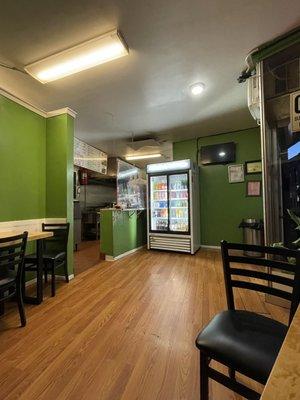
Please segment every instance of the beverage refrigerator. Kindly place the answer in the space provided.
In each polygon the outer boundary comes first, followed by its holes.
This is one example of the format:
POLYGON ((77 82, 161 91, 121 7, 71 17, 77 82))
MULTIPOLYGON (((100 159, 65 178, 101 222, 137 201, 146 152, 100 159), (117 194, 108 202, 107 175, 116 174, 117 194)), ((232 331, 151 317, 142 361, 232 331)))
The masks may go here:
POLYGON ((148 249, 155 249, 184 252, 193 254, 200 248, 200 211, 199 188, 199 180, 198 167, 190 160, 179 160, 175 161, 147 165, 147 224, 148 238, 147 243, 148 249))

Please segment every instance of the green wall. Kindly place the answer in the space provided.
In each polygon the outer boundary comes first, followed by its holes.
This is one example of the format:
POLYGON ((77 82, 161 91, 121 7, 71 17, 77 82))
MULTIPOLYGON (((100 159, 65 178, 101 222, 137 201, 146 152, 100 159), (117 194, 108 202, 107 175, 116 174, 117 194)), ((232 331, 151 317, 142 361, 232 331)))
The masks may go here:
MULTIPOLYGON (((230 184, 228 181, 228 165, 210 165, 208 166, 200 166, 199 185, 200 183, 200 213, 201 219, 199 228, 201 232, 201 244, 214 246, 219 244, 222 239, 239 242, 242 242, 242 230, 237 227, 243 218, 263 218, 263 208, 262 197, 246 197, 246 180, 261 180, 261 174, 249 175, 245 175, 245 182, 230 184)), ((260 134, 259 127, 245 130, 218 135, 198 138, 198 149, 202 146, 227 142, 232 141, 236 143, 236 164, 243 163, 248 161, 261 159, 260 146, 260 134)), ((174 159, 182 159, 189 158, 197 163, 197 139, 173 143, 173 155, 174 159)))
POLYGON ((73 158, 74 136, 74 120, 69 114, 62 114, 47 119, 46 150, 46 218, 66 218, 70 225, 70 229, 68 247, 68 266, 69 274, 73 274, 73 158))
POLYGON ((70 229, 68 262, 69 274, 73 273, 73 152, 74 118, 67 114, 45 118, 5 97, 0 94, 0 222, 9 221, 48 218, 66 218, 71 225, 70 229))
POLYGON ((45 217, 46 196, 46 119, 1 95, 0 96, 0 208, 0 222, 4 221, 28 219, 36 219, 45 217))
POLYGON ((146 215, 146 211, 139 212, 133 211, 121 211, 103 210, 101 213, 100 233, 101 241, 101 253, 115 257, 146 244, 147 240, 146 229, 147 224, 146 215))

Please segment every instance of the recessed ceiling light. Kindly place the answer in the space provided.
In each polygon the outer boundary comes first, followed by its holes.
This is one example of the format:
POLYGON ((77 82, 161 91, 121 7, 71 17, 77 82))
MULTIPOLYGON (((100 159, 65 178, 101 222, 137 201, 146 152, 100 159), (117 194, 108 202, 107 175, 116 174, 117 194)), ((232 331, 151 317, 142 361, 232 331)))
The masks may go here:
POLYGON ((190 91, 192 95, 197 96, 201 94, 205 88, 205 84, 200 82, 198 83, 196 83, 190 86, 190 91))
POLYGON ((153 158, 158 158, 162 156, 160 153, 156 153, 158 154, 152 154, 138 155, 134 155, 126 156, 126 160, 130 161, 131 160, 139 160, 153 158))
POLYGON ((24 70, 42 83, 50 82, 79 72, 96 66, 118 58, 128 55, 128 48, 118 31, 114 30, 98 37, 48 57, 26 66, 24 70))

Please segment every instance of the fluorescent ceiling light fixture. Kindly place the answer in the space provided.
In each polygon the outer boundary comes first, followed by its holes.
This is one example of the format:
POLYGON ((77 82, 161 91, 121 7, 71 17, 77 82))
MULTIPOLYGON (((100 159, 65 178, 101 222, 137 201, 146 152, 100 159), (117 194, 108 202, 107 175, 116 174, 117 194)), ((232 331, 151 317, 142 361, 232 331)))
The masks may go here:
POLYGON ((198 83, 196 83, 190 86, 190 91, 192 95, 197 96, 201 94, 205 88, 205 84, 200 82, 198 83))
POLYGON ((80 44, 71 48, 58 53, 36 62, 26 66, 24 70, 42 83, 48 83, 79 72, 99 65, 124 56, 128 55, 128 48, 120 33, 116 30, 114 30, 98 37, 80 44))
POLYGON ((152 154, 140 155, 136 155, 126 156, 126 160, 130 161, 131 160, 139 160, 153 158, 158 158, 162 156, 160 153, 156 153, 158 154, 152 154))
POLYGON ((226 152, 222 151, 220 153, 219 151, 219 156, 222 157, 224 157, 226 154, 226 152))
POLYGON ((151 164, 147 165, 147 173, 162 172, 171 171, 186 170, 190 169, 191 165, 191 161, 188 159, 184 160, 182 160, 167 162, 163 163, 151 164))

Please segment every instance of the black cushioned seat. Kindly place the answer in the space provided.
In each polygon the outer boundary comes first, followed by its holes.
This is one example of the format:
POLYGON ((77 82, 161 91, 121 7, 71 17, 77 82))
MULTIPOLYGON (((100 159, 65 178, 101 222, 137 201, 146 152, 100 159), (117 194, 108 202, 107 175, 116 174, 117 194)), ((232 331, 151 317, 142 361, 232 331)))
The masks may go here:
POLYGON ((196 340, 196 345, 200 352, 200 400, 209 400, 209 378, 225 386, 249 400, 257 400, 261 399, 261 394, 236 379, 236 371, 262 384, 266 383, 283 342, 292 319, 300 302, 300 251, 291 249, 265 246, 249 245, 221 241, 221 248, 226 296, 228 310, 217 314, 206 327, 202 329, 196 340), (249 311, 235 309, 234 290, 246 289, 271 295, 290 301, 290 308, 288 326, 277 321, 249 311), (214 368, 213 359, 228 368, 228 375, 214 368), (265 257, 250 257, 245 254, 261 253, 265 257), (289 273, 278 275, 275 271, 279 270, 289 273), (295 259, 295 264, 291 264, 287 261, 291 258, 295 259))
MULTIPOLYGON (((47 262, 48 261, 56 261, 65 259, 66 255, 66 252, 62 252, 58 253, 51 253, 43 254, 43 260, 47 262)), ((36 254, 31 254, 26 256, 26 263, 31 263, 29 262, 36 263, 37 258, 36 254)))
MULTIPOLYGON (((69 230, 69 223, 49 224, 42 223, 42 230, 46 232, 52 232, 53 236, 43 240, 43 252, 42 256, 43 260, 43 270, 45 277, 45 283, 48 279, 48 273, 51 273, 51 292, 52 296, 55 296, 56 288, 56 279, 55 274, 57 269, 60 268, 64 271, 66 281, 69 282, 67 262, 67 249, 69 230)), ((32 254, 25 257, 25 271, 37 271, 38 265, 37 254, 32 254)))
POLYGON ((267 380, 288 329, 287 327, 279 322, 252 312, 235 310, 229 310, 217 314, 198 336, 196 340, 196 347, 214 359, 238 371, 259 382, 265 384, 267 380))

